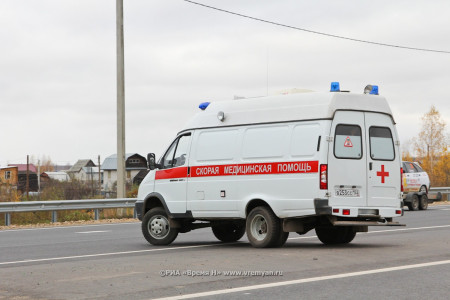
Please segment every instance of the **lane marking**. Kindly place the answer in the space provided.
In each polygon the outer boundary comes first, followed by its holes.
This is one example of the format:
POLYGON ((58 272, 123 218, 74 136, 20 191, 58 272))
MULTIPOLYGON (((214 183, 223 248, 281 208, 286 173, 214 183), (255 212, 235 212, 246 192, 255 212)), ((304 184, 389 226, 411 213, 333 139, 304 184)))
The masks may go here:
POLYGON ((55 261, 69 259, 96 257, 109 256, 125 254, 133 254, 138 253, 155 252, 169 250, 187 249, 205 247, 210 247, 224 244, 205 244, 203 245, 186 246, 167 248, 163 248, 143 250, 126 251, 120 252, 103 253, 72 256, 60 257, 53 258, 31 259, 18 261, 4 262, 0 262, 0 265, 10 265, 23 263, 40 262, 51 261, 55 261))
MULTIPOLYGON (((225 245, 231 245, 246 242, 236 242, 234 243, 224 243, 208 244, 188 246, 173 247, 167 248, 162 248, 142 250, 127 251, 106 253, 92 254, 73 256, 59 257, 53 258, 33 259, 16 261, 6 262, 0 262, 0 266, 3 265, 10 265, 24 263, 40 262, 49 261, 55 261, 67 259, 87 258, 92 257, 112 256, 114 255, 131 254, 142 253, 164 251, 169 251, 181 249, 186 249, 208 247, 218 246, 225 245)), ((441 226, 434 226, 414 228, 407 228, 388 230, 372 231, 364 234, 389 232, 398 231, 417 230, 426 229, 445 228, 450 227, 450 225, 443 225, 441 226)), ((303 239, 307 239, 316 238, 315 234, 314 236, 300 237, 289 238, 289 240, 303 239)))
POLYGON ((401 266, 377 269, 356 272, 336 274, 334 275, 322 276, 309 278, 278 282, 265 284, 253 285, 235 288, 218 290, 175 296, 171 297, 157 298, 152 300, 164 300, 185 299, 189 299, 199 297, 203 297, 227 294, 239 292, 255 290, 285 286, 327 280, 344 278, 360 276, 404 270, 450 264, 450 260, 445 260, 441 261, 437 261, 433 262, 401 266))
POLYGON ((88 231, 80 232, 76 232, 74 233, 83 234, 87 234, 96 233, 100 233, 111 232, 111 230, 104 230, 102 231, 88 231))

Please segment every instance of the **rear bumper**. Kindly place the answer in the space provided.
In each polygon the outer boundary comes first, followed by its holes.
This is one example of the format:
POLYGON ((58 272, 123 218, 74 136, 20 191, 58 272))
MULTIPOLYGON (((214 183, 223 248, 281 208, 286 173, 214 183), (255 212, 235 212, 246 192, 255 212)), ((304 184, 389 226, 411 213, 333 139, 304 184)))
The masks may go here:
POLYGON ((329 217, 331 223, 336 226, 406 226, 397 222, 393 222, 391 218, 403 216, 403 209, 399 207, 366 207, 330 206, 328 203, 328 199, 314 199, 314 203, 316 215, 329 217))

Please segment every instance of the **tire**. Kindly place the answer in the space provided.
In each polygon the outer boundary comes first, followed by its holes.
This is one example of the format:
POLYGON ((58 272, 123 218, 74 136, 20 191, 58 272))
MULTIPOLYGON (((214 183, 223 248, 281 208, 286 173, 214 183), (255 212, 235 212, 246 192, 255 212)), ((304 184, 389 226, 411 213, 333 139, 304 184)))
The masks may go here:
POLYGON ((351 242, 356 236, 356 232, 353 228, 348 226, 344 227, 330 226, 325 226, 321 227, 316 227, 315 229, 317 236, 322 243, 326 245, 347 244, 351 242))
POLYGON ((417 194, 414 194, 413 196, 412 194, 411 201, 408 206, 409 210, 415 211, 419 210, 419 198, 417 194))
POLYGON ((179 232, 178 229, 172 228, 170 226, 169 220, 166 211, 161 207, 157 207, 148 211, 143 218, 142 223, 142 231, 145 238, 150 244, 155 245, 168 245, 172 243, 176 238, 179 232))
POLYGON ((422 210, 426 210, 428 207, 428 198, 426 194, 425 194, 420 197, 419 209, 422 210))
POLYGON ((242 238, 245 233, 246 229, 245 222, 232 222, 228 223, 214 226, 212 226, 212 229, 213 233, 217 239, 223 242, 233 242, 237 241, 242 238))
POLYGON ((273 212, 270 208, 264 206, 260 206, 255 208, 251 211, 247 217, 246 224, 246 228, 247 236, 252 246, 257 248, 278 247, 284 244, 286 236, 282 230, 281 221, 273 212))
POLYGON ((279 237, 279 238, 276 243, 274 243, 273 247, 282 247, 286 242, 289 236, 289 232, 284 232, 282 231, 279 237))

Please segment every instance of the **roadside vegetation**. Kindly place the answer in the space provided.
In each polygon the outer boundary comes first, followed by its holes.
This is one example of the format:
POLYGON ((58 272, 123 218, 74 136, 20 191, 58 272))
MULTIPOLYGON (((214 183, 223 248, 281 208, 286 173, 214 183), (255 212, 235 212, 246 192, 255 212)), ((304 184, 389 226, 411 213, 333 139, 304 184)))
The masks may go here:
POLYGON ((418 162, 430 177, 431 187, 446 187, 450 186, 450 152, 449 150, 450 136, 446 129, 446 125, 439 112, 434 106, 431 106, 430 110, 422 116, 422 128, 418 135, 408 143, 412 149, 403 149, 403 161, 414 161, 418 162))
MULTIPOLYGON (((2 184, 0 191, 0 202, 40 201, 61 200, 72 200, 95 199, 105 198, 106 197, 98 193, 98 188, 90 184, 75 180, 68 182, 62 182, 50 179, 42 185, 41 192, 37 195, 32 194, 28 196, 13 188, 2 184)), ((11 213, 11 225, 44 224, 50 224, 52 219, 52 212, 25 212, 21 213, 11 213)), ((94 210, 67 210, 57 212, 58 218, 58 222, 69 222, 94 220, 95 214, 94 210)), ((122 209, 106 209, 100 210, 100 219, 124 219, 133 218, 133 208, 122 209)), ((137 197, 137 192, 138 186, 127 186, 127 197, 132 198, 137 197)), ((0 214, 0 226, 5 224, 4 214, 0 214)))

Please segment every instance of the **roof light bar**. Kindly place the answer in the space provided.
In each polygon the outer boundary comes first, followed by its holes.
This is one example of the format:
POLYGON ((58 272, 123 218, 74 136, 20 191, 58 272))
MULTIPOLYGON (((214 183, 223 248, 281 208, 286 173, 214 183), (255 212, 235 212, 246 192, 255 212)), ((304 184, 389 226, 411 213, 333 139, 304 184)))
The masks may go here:
POLYGON ((205 110, 208 106, 210 103, 211 102, 204 102, 200 104, 199 107, 201 110, 205 110))
POLYGON ((376 85, 367 85, 364 90, 364 94, 378 95, 379 94, 378 90, 378 86, 376 85))
POLYGON ((339 82, 333 82, 332 81, 331 86, 330 92, 340 92, 340 86, 339 82))

